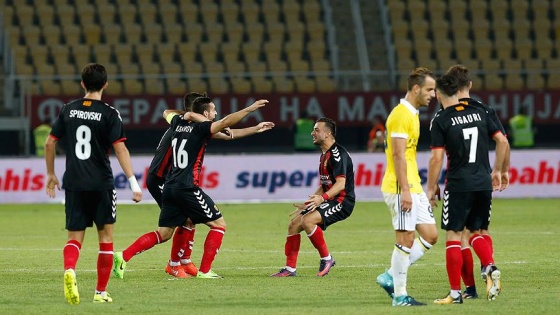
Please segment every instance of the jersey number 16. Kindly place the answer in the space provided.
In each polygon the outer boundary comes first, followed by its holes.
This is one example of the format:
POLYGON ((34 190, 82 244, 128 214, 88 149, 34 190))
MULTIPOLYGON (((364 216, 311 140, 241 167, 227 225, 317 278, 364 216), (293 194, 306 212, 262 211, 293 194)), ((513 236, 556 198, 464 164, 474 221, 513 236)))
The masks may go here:
POLYGON ((184 150, 185 145, 187 141, 186 139, 182 139, 180 144, 178 148, 177 147, 178 138, 175 138, 173 140, 172 138, 173 156, 173 162, 175 167, 178 167, 182 169, 186 168, 188 164, 188 154, 186 150, 184 150))

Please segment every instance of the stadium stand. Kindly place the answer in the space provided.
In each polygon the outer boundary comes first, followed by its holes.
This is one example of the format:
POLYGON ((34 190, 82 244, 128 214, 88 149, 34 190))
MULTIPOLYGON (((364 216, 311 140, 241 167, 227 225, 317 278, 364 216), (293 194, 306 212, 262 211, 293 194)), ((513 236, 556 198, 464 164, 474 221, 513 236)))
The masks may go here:
MULTIPOLYGON (((8 44, 14 53, 14 67, 18 75, 71 75, 89 61, 104 63, 119 79, 114 91, 130 94, 139 93, 182 93, 186 89, 207 89, 215 93, 288 92, 333 91, 337 85, 331 76, 320 75, 333 70, 321 0, 208 0, 175 0, 27 1, 6 0, 3 8, 4 28, 8 44), (155 84, 160 75, 175 75, 155 84)), ((546 0, 386 0, 383 4, 388 8, 391 39, 395 49, 396 71, 402 76, 416 66, 426 66, 440 72, 453 63, 465 63, 480 77, 485 89, 542 89, 554 86, 557 75, 548 65, 558 57, 556 39, 560 32, 560 1, 546 0)), ((43 88, 57 92, 57 84, 63 94, 72 94, 71 83, 49 77, 44 78, 54 82, 36 85, 35 93, 44 93, 43 88)), ((346 5, 333 0, 331 5, 346 5)))
MULTIPOLYGON (((258 0, 179 1, 173 0, 159 1, 141 0, 68 1, 60 0, 33 2, 7 1, 3 13, 10 47, 15 53, 15 67, 18 75, 39 75, 60 74, 69 75, 72 70, 77 71, 86 63, 95 61, 117 70, 116 76, 121 76, 122 93, 164 93, 192 87, 203 89, 209 88, 215 93, 249 93, 261 88, 265 91, 287 91, 295 82, 287 79, 262 80, 262 75, 255 78, 244 72, 297 72, 298 89, 312 92, 324 89, 331 91, 334 83, 331 78, 320 78, 321 84, 316 83, 317 78, 308 75, 307 71, 328 71, 332 69, 325 42, 325 32, 319 0, 288 0, 266 3, 266 10, 262 10, 263 2, 258 0), (164 80, 162 84, 150 84, 153 77, 162 74, 181 74, 184 78, 164 80), (248 55, 240 57, 239 50, 247 49, 248 55), (216 73, 223 73, 221 78, 216 78, 216 73), (138 74, 137 79, 128 77, 138 74), (239 73, 245 73, 242 79, 239 73), (29 48, 33 53, 27 54, 29 48)), ((55 91, 62 86, 62 94, 73 93, 69 83, 62 84, 54 79, 45 77, 53 82, 38 85, 34 92, 43 93, 43 88, 55 91)))

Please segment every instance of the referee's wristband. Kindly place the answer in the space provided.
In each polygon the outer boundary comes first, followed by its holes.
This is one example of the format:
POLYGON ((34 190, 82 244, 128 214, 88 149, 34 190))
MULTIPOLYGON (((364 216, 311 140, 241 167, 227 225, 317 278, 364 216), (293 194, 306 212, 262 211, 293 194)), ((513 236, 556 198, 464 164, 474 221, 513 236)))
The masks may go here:
POLYGON ((140 186, 139 185, 135 176, 134 175, 128 178, 128 179, 130 186, 130 187, 133 192, 141 192, 140 186))
POLYGON ((329 198, 329 196, 325 193, 323 194, 322 195, 323 201, 327 201, 329 198))

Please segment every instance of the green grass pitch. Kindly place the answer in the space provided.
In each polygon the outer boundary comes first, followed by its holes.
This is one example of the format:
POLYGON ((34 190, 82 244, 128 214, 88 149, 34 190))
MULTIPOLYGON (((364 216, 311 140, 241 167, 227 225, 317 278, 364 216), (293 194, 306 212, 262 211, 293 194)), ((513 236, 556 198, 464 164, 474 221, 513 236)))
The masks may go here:
MULTIPOLYGON (((318 254, 307 239, 303 236, 298 266, 298 278, 270 278, 285 262, 283 251, 289 215, 293 208, 290 204, 221 204, 220 208, 228 225, 223 244, 212 269, 224 276, 224 280, 172 279, 163 271, 169 256, 170 242, 158 246, 133 258, 129 263, 124 280, 112 278, 107 288, 115 301, 111 304, 92 304, 96 278, 97 234, 94 228, 88 229, 77 267, 77 278, 82 302, 76 306, 66 304, 63 292, 62 248, 66 240, 63 206, 58 204, 0 205, 0 313, 5 314, 157 314, 383 314, 406 312, 390 306, 391 300, 375 282, 375 277, 389 266, 394 236, 390 224, 390 216, 384 204, 377 202, 358 202, 351 218, 331 226, 325 233, 328 247, 338 263, 327 277, 315 277, 319 261, 318 254)), ((441 229, 438 244, 409 270, 408 292, 418 300, 429 304, 425 307, 410 309, 406 313, 446 314, 451 311, 460 314, 556 314, 560 308, 560 276, 558 242, 560 234, 560 200, 548 199, 498 200, 494 201, 491 229, 494 238, 496 262, 502 271, 503 291, 496 301, 489 302, 484 299, 466 300, 463 305, 435 306, 432 301, 447 294, 448 286, 445 264, 445 235, 441 229)), ((159 211, 154 204, 118 206, 118 220, 115 230, 115 250, 122 250, 142 234, 155 229, 159 211)), ((199 266, 204 241, 208 227, 199 225, 196 233, 193 260, 199 266)), ((479 294, 484 292, 482 281, 476 271, 479 294)), ((436 209, 435 214, 439 226, 440 209, 436 209)), ((475 256, 475 266, 480 264, 475 256)))

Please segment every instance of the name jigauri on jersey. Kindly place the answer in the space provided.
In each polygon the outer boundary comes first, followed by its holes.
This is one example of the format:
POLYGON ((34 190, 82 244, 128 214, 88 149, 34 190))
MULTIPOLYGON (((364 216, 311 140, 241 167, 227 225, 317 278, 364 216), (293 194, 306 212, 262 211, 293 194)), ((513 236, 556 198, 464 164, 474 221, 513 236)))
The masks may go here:
POLYGON ((102 114, 98 112, 89 112, 77 110, 71 110, 69 114, 70 119, 71 118, 77 118, 81 119, 92 120, 101 121, 102 114))
POLYGON ((188 132, 188 133, 192 132, 193 128, 192 126, 177 126, 176 130, 174 131, 177 132, 188 132))
POLYGON ((462 116, 455 117, 451 117, 452 122, 452 126, 460 124, 465 124, 470 123, 474 121, 481 121, 481 117, 480 114, 476 113, 472 114, 470 114, 462 116))

